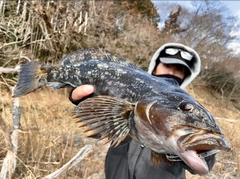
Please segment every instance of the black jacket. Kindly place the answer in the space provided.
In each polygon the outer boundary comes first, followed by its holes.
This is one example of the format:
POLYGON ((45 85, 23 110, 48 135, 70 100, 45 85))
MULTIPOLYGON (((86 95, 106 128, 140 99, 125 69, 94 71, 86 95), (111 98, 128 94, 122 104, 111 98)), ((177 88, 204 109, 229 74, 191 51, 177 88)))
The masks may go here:
MULTIPOLYGON (((108 150, 105 163, 105 171, 106 179, 185 179, 185 168, 189 171, 194 174, 194 171, 187 166, 184 162, 173 162, 173 165, 170 166, 166 164, 162 163, 160 164, 159 168, 154 168, 151 161, 151 150, 142 146, 138 143, 133 140, 131 142, 125 145, 117 147, 113 147, 108 150)), ((209 169, 213 169, 212 168, 215 162, 215 155, 213 155, 205 158, 207 162, 209 169)))

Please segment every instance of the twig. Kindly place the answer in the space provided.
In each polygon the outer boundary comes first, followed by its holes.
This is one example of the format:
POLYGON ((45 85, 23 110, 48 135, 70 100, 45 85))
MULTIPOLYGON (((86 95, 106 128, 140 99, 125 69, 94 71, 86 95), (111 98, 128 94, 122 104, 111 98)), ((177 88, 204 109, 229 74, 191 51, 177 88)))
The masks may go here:
POLYGON ((76 165, 87 156, 88 156, 89 153, 92 152, 92 145, 87 145, 82 148, 81 149, 72 159, 59 169, 58 170, 54 172, 49 175, 46 176, 42 179, 52 179, 57 177, 63 173, 64 172, 70 169, 74 166, 76 165))
POLYGON ((226 118, 215 117, 215 119, 219 120, 223 120, 233 123, 237 122, 237 120, 236 119, 232 119, 226 118))
POLYGON ((22 39, 21 41, 17 41, 6 43, 5 43, 1 46, 0 47, 1 50, 4 46, 5 47, 11 45, 22 43, 22 39))

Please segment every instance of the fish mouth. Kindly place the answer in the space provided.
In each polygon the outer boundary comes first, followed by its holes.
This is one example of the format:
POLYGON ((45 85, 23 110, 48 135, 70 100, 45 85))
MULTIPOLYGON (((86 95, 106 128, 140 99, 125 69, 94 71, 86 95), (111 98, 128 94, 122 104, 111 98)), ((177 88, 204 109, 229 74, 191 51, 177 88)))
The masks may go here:
POLYGON ((216 149, 226 151, 228 152, 231 149, 229 144, 224 140, 222 135, 217 133, 210 133, 212 132, 205 133, 205 131, 200 131, 200 132, 182 136, 177 140, 177 143, 180 149, 183 150, 192 150, 199 151, 198 153, 201 151, 206 151, 216 149))
POLYGON ((194 170, 200 175, 208 174, 209 170, 209 169, 207 164, 204 157, 217 153, 219 150, 228 151, 230 150, 230 145, 224 140, 222 135, 218 133, 208 132, 204 130, 200 130, 197 132, 193 133, 182 136, 177 140, 177 144, 180 151, 178 155, 186 164, 194 170), (203 154, 208 154, 204 156, 203 154))

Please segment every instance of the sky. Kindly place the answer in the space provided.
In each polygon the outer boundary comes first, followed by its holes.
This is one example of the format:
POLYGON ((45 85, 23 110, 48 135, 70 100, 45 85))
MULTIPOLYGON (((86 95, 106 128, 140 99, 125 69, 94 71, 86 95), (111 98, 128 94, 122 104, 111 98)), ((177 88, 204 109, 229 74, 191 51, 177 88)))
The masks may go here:
MULTIPOLYGON (((226 4, 226 5, 233 13, 233 15, 240 15, 240 1, 236 0, 230 1, 232 0, 228 1, 220 0, 222 3, 226 4)), ((184 5, 188 5, 189 4, 190 6, 191 1, 185 0, 176 1, 172 0, 168 1, 160 0, 152 0, 153 3, 167 2, 171 2, 169 3, 174 2, 179 3, 184 5)))
MULTIPOLYGON (((226 5, 226 6, 232 13, 232 15, 238 17, 239 21, 239 25, 240 23, 240 1, 235 0, 231 1, 232 0, 228 1, 221 0, 222 3, 226 5)), ((191 1, 185 0, 176 1, 172 0, 169 1, 153 0, 151 1, 155 4, 163 2, 171 2, 169 3, 173 2, 181 4, 183 4, 183 6, 191 6, 191 1)), ((240 42, 234 42, 229 45, 229 48, 233 48, 237 54, 240 54, 240 42)), ((235 32, 235 35, 238 35, 240 39, 240 30, 239 32, 235 32)))
POLYGON ((240 1, 220 1, 223 2, 225 4, 226 4, 227 7, 232 11, 233 15, 235 15, 240 16, 240 1))
MULTIPOLYGON (((239 25, 240 23, 240 1, 224 1, 224 2, 231 11, 235 17, 236 16, 237 16, 239 20, 239 25)), ((234 42, 230 44, 229 47, 235 50, 236 54, 240 54, 240 42, 234 42)), ((234 34, 238 36, 239 36, 240 39, 240 31, 239 31, 234 34)))

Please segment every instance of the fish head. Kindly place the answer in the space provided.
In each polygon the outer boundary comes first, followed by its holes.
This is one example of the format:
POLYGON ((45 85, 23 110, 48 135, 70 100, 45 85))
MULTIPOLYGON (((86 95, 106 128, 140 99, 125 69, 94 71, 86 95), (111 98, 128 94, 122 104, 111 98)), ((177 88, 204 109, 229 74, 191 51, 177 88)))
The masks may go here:
POLYGON ((139 139, 145 146, 158 153, 174 154, 181 158, 185 163, 199 174, 207 174, 209 170, 204 157, 198 154, 215 150, 229 151, 231 146, 224 140, 222 131, 216 123, 212 115, 199 103, 190 96, 186 94, 172 93, 174 94, 168 94, 161 96, 156 96, 140 100, 135 107, 135 126, 138 132, 137 133, 139 139))

